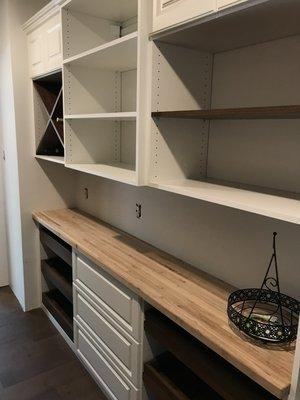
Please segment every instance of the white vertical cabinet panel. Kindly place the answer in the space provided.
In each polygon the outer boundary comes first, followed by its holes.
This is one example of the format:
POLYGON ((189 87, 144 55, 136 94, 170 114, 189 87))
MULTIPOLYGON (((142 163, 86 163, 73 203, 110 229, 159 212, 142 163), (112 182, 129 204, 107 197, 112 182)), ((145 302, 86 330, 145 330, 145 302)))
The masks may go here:
POLYGON ((153 0, 153 31, 157 31, 168 28, 172 26, 177 25, 189 20, 211 13, 215 11, 215 0, 153 0))

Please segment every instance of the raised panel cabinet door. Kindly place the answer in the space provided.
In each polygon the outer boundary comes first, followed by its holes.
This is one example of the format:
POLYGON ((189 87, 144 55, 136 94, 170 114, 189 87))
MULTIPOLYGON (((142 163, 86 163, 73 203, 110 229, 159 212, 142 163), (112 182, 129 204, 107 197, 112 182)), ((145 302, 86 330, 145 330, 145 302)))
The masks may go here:
POLYGON ((61 24, 60 19, 58 14, 48 21, 44 35, 45 33, 45 42, 47 47, 46 58, 47 70, 52 70, 56 69, 61 68, 62 64, 62 55, 61 32, 61 24))
POLYGON ((215 0, 154 0, 153 5, 153 32, 168 28, 205 15, 211 13, 215 11, 215 0))
POLYGON ((217 6, 218 10, 221 9, 231 6, 232 6, 236 5, 240 3, 250 2, 252 0, 217 0, 217 6))
POLYGON ((44 70, 45 66, 44 60, 43 37, 42 32, 40 31, 38 32, 34 32, 28 36, 29 63, 29 68, 31 77, 36 76, 42 74, 44 70))

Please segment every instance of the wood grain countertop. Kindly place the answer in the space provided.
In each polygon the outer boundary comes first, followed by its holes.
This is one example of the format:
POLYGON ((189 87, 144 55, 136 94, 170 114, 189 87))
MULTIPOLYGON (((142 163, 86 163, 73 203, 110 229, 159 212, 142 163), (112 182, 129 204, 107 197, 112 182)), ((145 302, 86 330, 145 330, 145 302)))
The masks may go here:
POLYGON ((280 399, 286 399, 290 389, 294 352, 283 348, 260 346, 233 331, 229 325, 226 311, 228 294, 235 288, 163 252, 146 243, 131 236, 103 222, 76 210, 64 209, 50 211, 34 212, 33 219, 60 237, 97 264, 104 266, 105 270, 140 296, 147 302, 167 316, 256 382, 280 399))

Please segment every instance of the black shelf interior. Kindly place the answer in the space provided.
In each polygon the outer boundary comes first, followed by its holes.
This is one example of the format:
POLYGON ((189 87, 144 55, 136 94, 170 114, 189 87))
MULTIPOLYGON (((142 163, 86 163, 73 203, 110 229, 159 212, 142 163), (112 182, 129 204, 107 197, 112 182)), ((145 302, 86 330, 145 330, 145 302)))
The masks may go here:
POLYGON ((45 279, 47 283, 53 285, 57 289, 73 304, 72 283, 72 268, 58 257, 47 260, 42 260, 42 272, 45 279))
POLYGON ((47 76, 34 80, 34 86, 45 108, 48 118, 45 131, 38 144, 36 154, 38 155, 59 156, 64 157, 64 142, 63 117, 63 103, 62 80, 62 76, 61 71, 47 76))
POLYGON ((73 339, 73 306, 66 298, 58 289, 54 289, 43 293, 42 300, 44 305, 54 318, 59 324, 72 341, 73 339))

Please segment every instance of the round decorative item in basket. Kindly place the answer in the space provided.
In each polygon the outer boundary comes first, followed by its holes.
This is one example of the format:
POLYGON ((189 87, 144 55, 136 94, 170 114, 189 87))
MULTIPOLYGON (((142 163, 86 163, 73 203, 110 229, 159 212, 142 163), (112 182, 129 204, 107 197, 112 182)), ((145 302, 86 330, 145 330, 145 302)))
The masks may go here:
POLYGON ((267 271, 260 289, 244 289, 235 291, 229 296, 227 313, 230 320, 238 329, 255 339, 266 342, 279 343, 293 342, 296 338, 297 334, 300 306, 299 301, 281 293, 280 289, 276 249, 276 237, 277 233, 273 233, 273 253, 267 271), (271 276, 271 268, 274 261, 275 274, 271 276))

